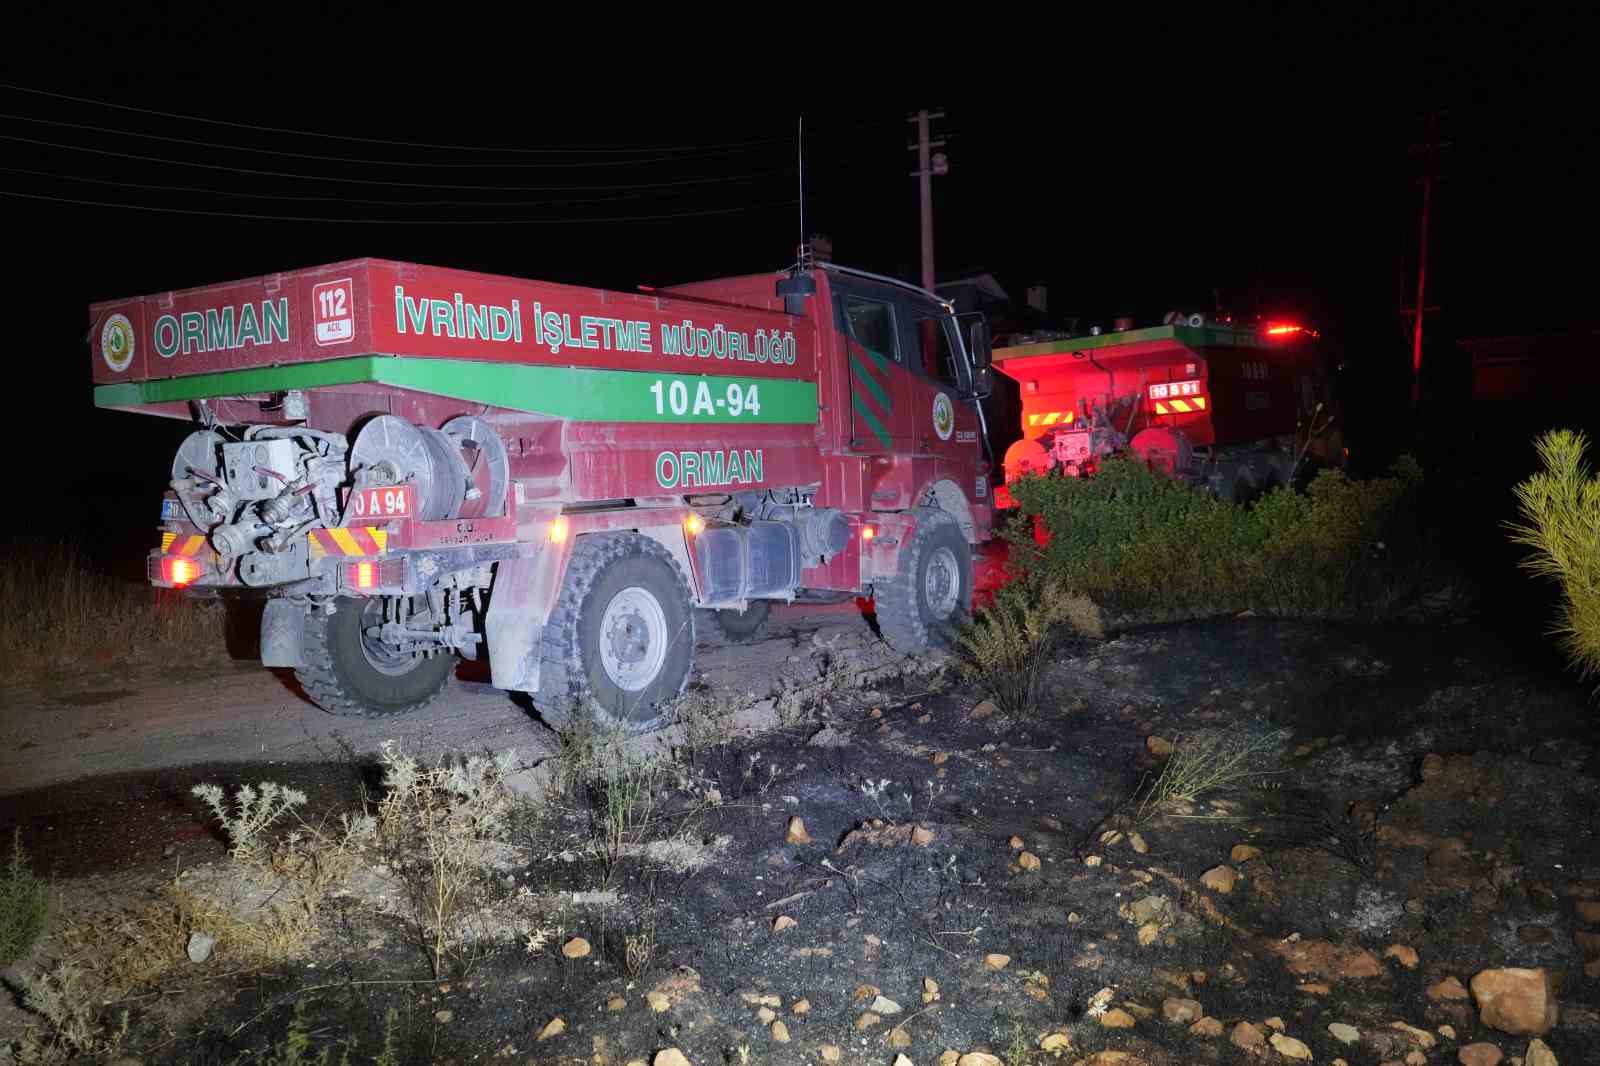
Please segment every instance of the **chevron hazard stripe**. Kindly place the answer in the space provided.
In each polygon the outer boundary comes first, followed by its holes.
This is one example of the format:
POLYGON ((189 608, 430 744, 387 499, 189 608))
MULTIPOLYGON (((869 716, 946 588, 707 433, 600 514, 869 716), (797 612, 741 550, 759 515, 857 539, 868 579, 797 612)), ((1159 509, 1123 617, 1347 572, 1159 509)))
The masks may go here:
POLYGON ((327 556, 350 557, 362 557, 382 555, 386 550, 388 530, 359 526, 318 529, 308 532, 308 546, 311 559, 319 559, 327 556))

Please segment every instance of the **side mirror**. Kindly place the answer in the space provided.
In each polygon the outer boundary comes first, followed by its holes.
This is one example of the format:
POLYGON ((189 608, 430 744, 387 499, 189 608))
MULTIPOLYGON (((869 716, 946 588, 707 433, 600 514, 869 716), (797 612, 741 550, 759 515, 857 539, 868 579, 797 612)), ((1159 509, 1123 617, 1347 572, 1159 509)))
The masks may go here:
POLYGON ((965 339, 968 353, 972 363, 974 396, 981 399, 988 396, 993 388, 991 364, 992 360, 991 341, 987 320, 981 313, 971 312, 957 316, 966 326, 965 339))

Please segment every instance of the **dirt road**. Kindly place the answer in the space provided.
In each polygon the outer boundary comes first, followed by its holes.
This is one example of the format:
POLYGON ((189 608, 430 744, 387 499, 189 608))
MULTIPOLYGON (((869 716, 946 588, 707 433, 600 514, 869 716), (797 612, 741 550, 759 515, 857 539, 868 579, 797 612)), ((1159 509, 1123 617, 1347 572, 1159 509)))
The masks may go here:
MULTIPOLYGON (((288 679, 251 663, 230 663, 211 673, 197 672, 181 679, 101 677, 67 691, 0 695, 0 755, 0 796, 86 778, 137 773, 192 765, 332 763, 372 754, 384 740, 394 739, 426 757, 450 750, 516 749, 527 756, 549 751, 555 738, 531 710, 526 699, 474 680, 473 664, 465 664, 444 699, 423 714, 373 720, 333 717, 306 701, 288 679)), ((762 641, 743 646, 700 646, 697 657, 700 684, 762 700, 777 686, 799 687, 842 665, 859 669, 887 666, 894 659, 851 605, 780 608, 762 641)))

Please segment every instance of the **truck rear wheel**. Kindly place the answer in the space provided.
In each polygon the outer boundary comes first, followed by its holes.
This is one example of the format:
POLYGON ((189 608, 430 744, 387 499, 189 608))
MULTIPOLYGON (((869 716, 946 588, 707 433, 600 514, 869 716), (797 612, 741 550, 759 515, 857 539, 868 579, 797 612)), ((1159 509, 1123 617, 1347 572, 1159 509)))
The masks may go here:
POLYGON ((932 648, 945 648, 953 645, 956 629, 970 614, 972 598, 972 552, 953 516, 936 508, 921 508, 916 511, 916 531, 900 551, 898 573, 891 579, 875 583, 874 601, 879 630, 890 647, 903 654, 912 654, 932 648))
POLYGON ((699 616, 711 634, 719 635, 724 643, 748 643, 760 639, 766 627, 771 612, 771 600, 750 600, 744 612, 728 609, 707 609, 699 612, 699 616))
POLYGON ((391 648, 367 633, 368 628, 383 623, 383 597, 337 598, 332 616, 317 608, 307 615, 296 678, 306 693, 320 707, 335 715, 362 717, 391 717, 426 707, 441 695, 453 674, 454 656, 440 651, 430 656, 391 648))
POLYGON ((685 578, 677 563, 655 541, 635 533, 604 533, 581 537, 574 547, 557 601, 543 632, 541 683, 533 702, 551 725, 562 726, 575 714, 590 714, 599 722, 642 733, 662 723, 663 706, 683 692, 694 664, 694 615, 685 578))

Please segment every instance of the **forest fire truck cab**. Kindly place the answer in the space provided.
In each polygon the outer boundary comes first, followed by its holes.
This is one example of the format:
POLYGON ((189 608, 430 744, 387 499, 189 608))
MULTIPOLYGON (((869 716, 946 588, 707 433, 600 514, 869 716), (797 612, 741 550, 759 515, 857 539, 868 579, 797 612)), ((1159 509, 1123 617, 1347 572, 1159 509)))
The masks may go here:
POLYGON ((639 292, 612 292, 366 258, 188 291, 96 303, 90 310, 96 405, 195 421, 174 459, 148 575, 154 586, 267 593, 261 641, 265 665, 293 668, 307 695, 332 713, 388 716, 428 705, 449 683, 455 656, 486 657, 496 687, 529 692, 550 721, 590 712, 640 730, 652 726, 691 677, 698 620, 747 637, 774 601, 870 596, 884 640, 908 654, 945 641, 972 603, 972 546, 988 537, 992 518, 979 398, 987 383, 987 326, 921 288, 829 264, 639 292))

